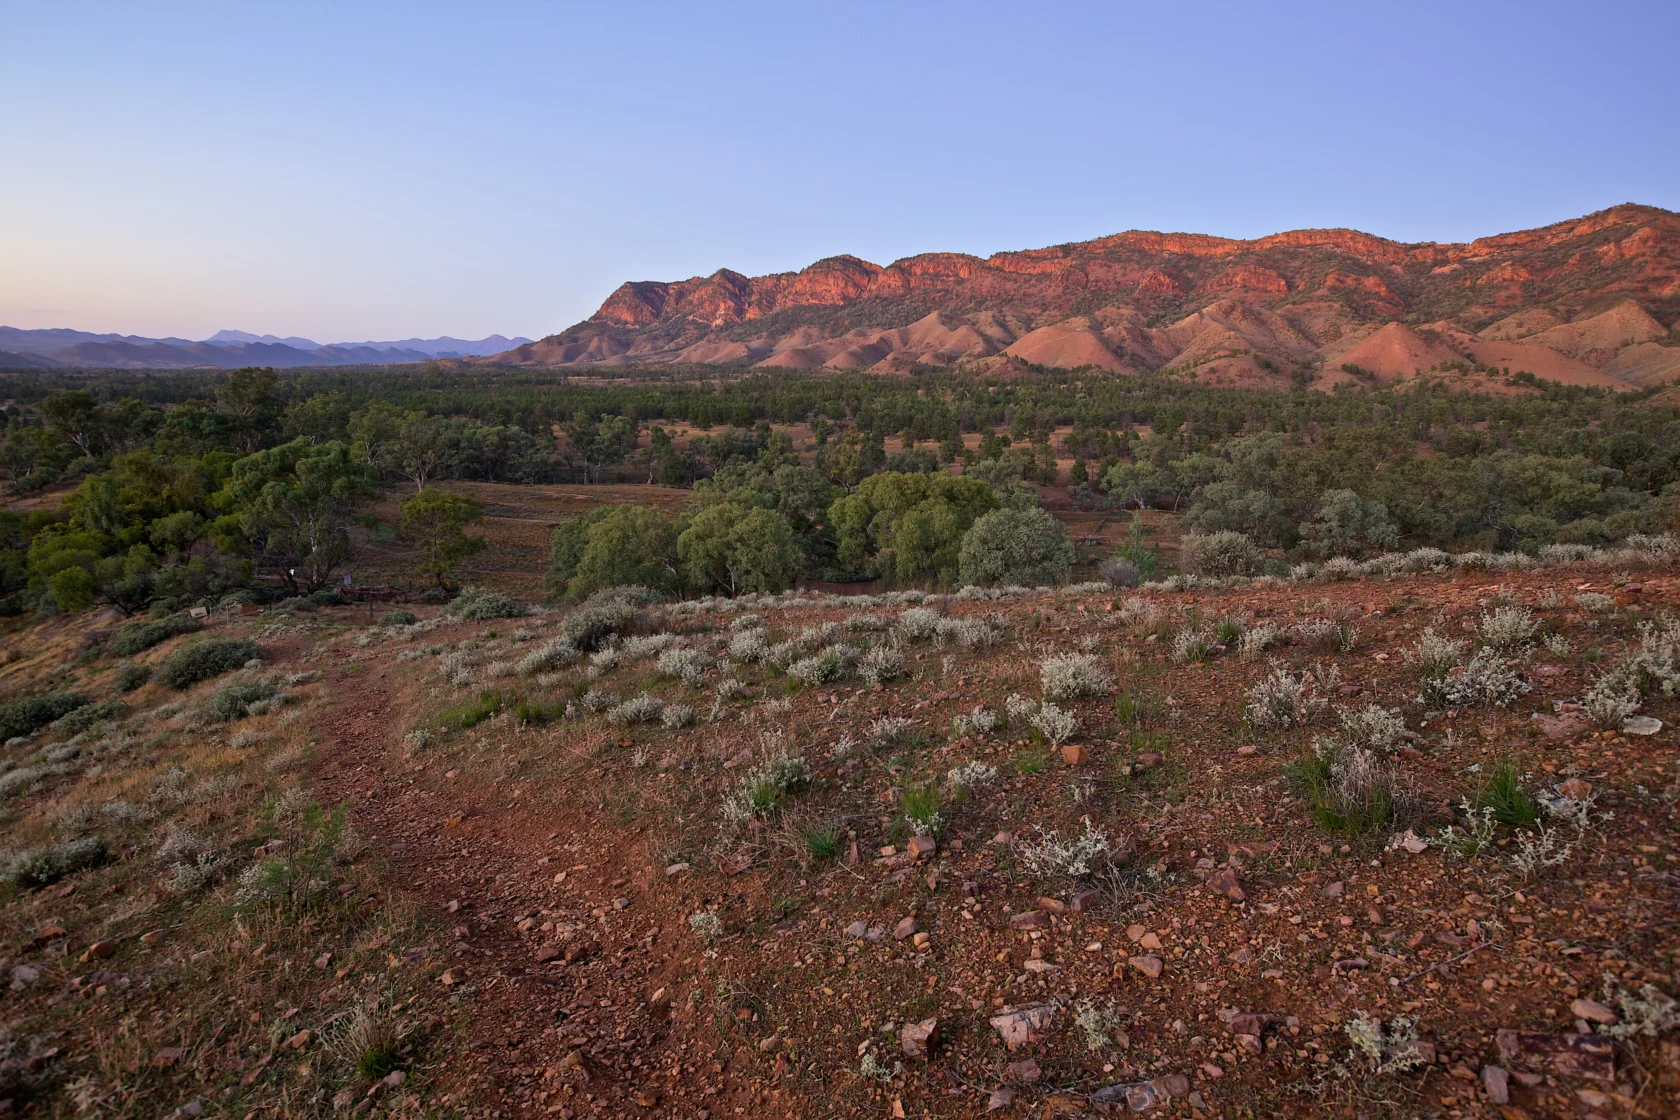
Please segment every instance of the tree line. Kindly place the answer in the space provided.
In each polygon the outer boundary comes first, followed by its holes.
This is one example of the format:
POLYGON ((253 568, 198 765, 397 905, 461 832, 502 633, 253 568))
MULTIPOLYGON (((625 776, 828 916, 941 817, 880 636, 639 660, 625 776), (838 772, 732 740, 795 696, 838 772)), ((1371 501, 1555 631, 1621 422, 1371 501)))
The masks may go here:
POLYGON ((589 483, 624 479, 693 489, 693 507, 682 519, 601 510, 557 532, 550 586, 558 595, 597 585, 624 554, 606 541, 636 542, 650 583, 675 591, 727 592, 785 586, 800 576, 948 585, 1002 570, 974 546, 966 575, 961 556, 971 529, 995 513, 977 542, 1009 524, 1010 571, 1054 574, 1060 554, 1038 512, 1039 488, 1058 487, 1085 508, 1174 510, 1196 532, 1237 531, 1289 556, 1346 555, 1408 545, 1529 550, 1551 542, 1604 543, 1632 532, 1671 530, 1680 516, 1680 410, 1652 392, 1621 394, 1544 384, 1515 396, 1365 388, 1334 393, 1221 390, 1169 378, 1054 371, 1011 381, 949 371, 902 379, 780 371, 720 379, 717 369, 620 371, 576 381, 548 373, 429 366, 416 370, 194 373, 36 371, 7 376, 0 477, 15 497, 68 489, 56 510, 0 513, 0 604, 8 610, 68 610, 103 601, 129 611, 211 599, 254 587, 309 594, 331 584, 349 557, 349 534, 381 487, 410 493, 404 524, 439 588, 476 545, 474 504, 434 488, 438 480, 589 483))

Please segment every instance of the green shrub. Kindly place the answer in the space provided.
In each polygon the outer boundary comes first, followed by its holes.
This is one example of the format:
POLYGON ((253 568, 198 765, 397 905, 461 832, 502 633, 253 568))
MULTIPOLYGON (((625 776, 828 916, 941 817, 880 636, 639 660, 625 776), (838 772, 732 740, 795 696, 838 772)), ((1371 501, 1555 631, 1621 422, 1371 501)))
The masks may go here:
POLYGON ((383 626, 398 626, 411 625, 417 622, 418 618, 412 611, 402 608, 396 608, 382 614, 377 621, 383 626))
POLYGON ((1187 534, 1180 540, 1180 558, 1183 566, 1194 574, 1214 577, 1253 574, 1261 565, 1262 558, 1259 548, 1251 538, 1242 533, 1228 529, 1206 534, 1187 534))
POLYGON ((157 665, 155 676, 159 682, 171 688, 184 689, 200 681, 207 680, 242 667, 249 661, 262 659, 262 651, 255 643, 241 639, 222 638, 205 640, 176 650, 157 665))
POLYGON ((131 657, 178 635, 197 631, 202 628, 199 622, 184 614, 176 614, 160 620, 151 620, 126 624, 118 629, 105 644, 105 651, 119 657, 131 657))
POLYGON ((613 590, 594 593, 561 622, 560 632, 577 649, 586 651, 598 649, 609 636, 622 632, 633 624, 640 613, 637 597, 613 590))
POLYGON ((448 604, 445 610, 452 617, 460 621, 481 621, 524 616, 527 612, 524 605, 511 597, 483 588, 469 588, 448 604))
POLYGON ((217 722, 229 722, 243 718, 250 713, 251 706, 278 695, 278 689, 268 681, 260 679, 232 680, 219 686, 206 701, 203 709, 206 716, 217 722))
POLYGON ((0 705, 0 743, 18 736, 28 735, 89 703, 86 697, 74 692, 59 692, 24 698, 0 705))
POLYGON ((128 706, 119 701, 113 700, 94 704, 86 704, 73 710, 52 724, 53 730, 63 734, 74 735, 86 730, 99 722, 118 719, 127 714, 128 706))
POLYGON ((109 859, 109 852, 102 840, 95 836, 67 843, 50 845, 22 852, 13 856, 0 876, 21 887, 43 887, 73 873, 103 864, 109 859))
POLYGON ((124 693, 131 692, 141 687, 151 679, 152 671, 149 666, 131 662, 123 662, 118 668, 115 680, 117 688, 124 693))
POLYGON ((959 580, 966 585, 1020 584, 1030 586, 1055 585, 1066 581, 1076 554, 1060 521, 1043 509, 1035 507, 1027 509, 1005 508, 991 511, 978 518, 963 536, 959 550, 959 580))

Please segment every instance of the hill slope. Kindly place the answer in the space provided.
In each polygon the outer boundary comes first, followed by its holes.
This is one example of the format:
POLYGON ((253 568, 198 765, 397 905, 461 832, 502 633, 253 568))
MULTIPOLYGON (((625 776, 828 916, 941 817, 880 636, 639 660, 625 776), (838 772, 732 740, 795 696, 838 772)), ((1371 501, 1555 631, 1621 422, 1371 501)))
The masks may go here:
POLYGON ((882 266, 847 255, 825 259, 798 272, 749 277, 727 270, 683 282, 626 282, 589 319, 559 333, 484 360, 494 364, 548 366, 680 362, 751 366, 897 369, 977 360, 1132 371, 1170 369, 1218 383, 1287 384, 1295 368, 1338 369, 1345 362, 1384 377, 1404 377, 1449 363, 1491 365, 1573 383, 1618 386, 1653 383, 1673 377, 1680 319, 1680 213, 1624 204, 1573 221, 1459 244, 1404 244, 1349 230, 1302 230, 1249 241, 1135 231, 1089 241, 986 257, 931 252, 882 266))
POLYGON ((167 369, 201 367, 383 365, 488 355, 529 340, 496 334, 477 341, 448 337, 394 341, 347 342, 324 345, 299 337, 260 336, 236 330, 223 330, 203 341, 84 332, 66 329, 29 330, 0 326, 0 368, 90 367, 136 369, 167 369))

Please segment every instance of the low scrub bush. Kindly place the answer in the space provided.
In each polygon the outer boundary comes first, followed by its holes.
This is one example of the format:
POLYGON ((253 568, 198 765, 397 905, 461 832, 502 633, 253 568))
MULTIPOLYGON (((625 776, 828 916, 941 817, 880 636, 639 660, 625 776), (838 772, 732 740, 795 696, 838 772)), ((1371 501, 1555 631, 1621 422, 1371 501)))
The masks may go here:
POLYGON ((73 692, 57 692, 22 698, 0 705, 0 744, 14 737, 28 735, 90 703, 84 695, 73 692))
POLYGON ((912 641, 928 640, 936 636, 942 616, 934 609, 922 607, 912 607, 901 613, 898 628, 905 638, 912 641))
POLYGON ((516 665, 518 672, 526 675, 544 672, 572 664, 580 657, 579 651, 568 638, 558 637, 546 641, 519 660, 516 665))
POLYGON ((1673 567, 1680 564, 1680 538, 1671 533, 1655 534, 1632 534, 1626 539, 1624 547, 1637 559, 1658 567, 1673 567))
POLYGON ((981 706, 977 706, 967 713, 961 713, 954 718, 952 729, 954 737, 975 736, 987 734, 994 730, 1000 722, 996 712, 981 706))
POLYGON ((1396 1016, 1386 1022, 1361 1010, 1344 1025, 1344 1032, 1372 1076, 1382 1076, 1410 1071, 1427 1064, 1430 1059, 1418 1042, 1415 1019, 1404 1016, 1396 1016))
POLYGON ((992 784, 999 775, 996 767, 976 761, 972 761, 951 769, 948 773, 946 779, 948 785, 957 790, 969 793, 992 784))
POLYGON ((750 663, 764 660, 769 648, 765 633, 762 629, 748 629, 732 634, 727 647, 728 655, 734 660, 743 663, 750 663))
POLYGON ((801 792, 810 786, 812 772, 804 759, 783 753, 773 758, 744 778, 741 786, 725 808, 725 817, 740 820, 751 818, 767 818, 775 814, 785 802, 788 795, 801 792))
MULTIPOLYGON (((1502 708, 1532 690, 1532 684, 1514 670, 1493 649, 1483 648, 1462 669, 1438 680, 1438 701, 1450 707, 1494 706, 1502 708)), ((1424 699, 1431 700, 1431 693, 1426 690, 1424 699)))
POLYGON ((970 650, 992 646, 1001 641, 1004 632, 1001 626, 987 620, 972 618, 948 618, 941 618, 936 627, 936 634, 941 642, 953 642, 963 649, 970 650))
POLYGON ((660 721, 665 711, 665 704, 661 699, 647 695, 641 695, 621 703, 608 710, 606 716, 609 722, 616 724, 627 724, 650 723, 660 721))
POLYGON ((1446 676, 1463 662, 1465 647, 1463 642, 1436 634, 1432 628, 1426 628, 1412 648, 1403 654, 1403 662, 1417 672, 1424 689, 1425 699, 1431 701, 1439 699, 1437 695, 1446 676))
POLYGON ((54 732, 72 736, 87 730, 99 723, 119 719, 128 713, 128 706, 120 701, 112 700, 98 703, 82 705, 54 722, 51 726, 54 732))
POLYGON ((1378 705, 1372 704, 1361 710, 1340 712, 1339 719, 1343 743, 1350 747, 1369 749, 1384 753, 1394 750, 1404 741, 1407 731, 1404 719, 1398 709, 1386 709, 1378 705))
POLYGON ((251 713, 252 707, 277 696, 280 692, 272 682, 259 678, 229 681, 217 687, 205 702, 203 709, 206 718, 216 722, 229 722, 243 718, 251 713))
POLYGON ((861 659, 857 650, 849 646, 837 644, 828 647, 816 655, 799 660, 788 667, 788 675, 812 687, 838 680, 855 670, 861 659))
POLYGON ((873 720, 867 730, 867 737, 869 742, 876 745, 889 745, 896 742, 908 732, 912 726, 909 720, 901 717, 885 716, 873 720))
POLYGON ((1191 627, 1184 627, 1174 635, 1170 649, 1170 656, 1176 664, 1202 664, 1208 659, 1214 642, 1211 635, 1205 631, 1191 627))
POLYGON ((131 622, 119 628, 105 643, 105 651, 119 657, 131 657, 178 635, 195 632, 203 628, 198 621, 185 614, 175 614, 162 619, 131 622))
POLYGON ((1483 614, 1479 629, 1484 642, 1489 646, 1508 655, 1524 648, 1533 641, 1538 625, 1529 609, 1518 606, 1504 606, 1483 614))
POLYGON ((609 638, 630 628, 639 618, 646 595, 637 595, 630 589, 612 589, 592 594, 575 610, 566 616, 560 627, 561 634, 579 650, 589 651, 601 648, 609 638))
POLYGON ((859 662, 859 674, 865 683, 873 687, 896 678, 903 674, 903 656, 898 648, 886 645, 879 645, 873 647, 864 653, 859 662))
POLYGON ((1245 630, 1238 643, 1237 648, 1240 659, 1244 661, 1255 661, 1263 652, 1281 638, 1284 632, 1273 623, 1262 623, 1245 630))
POLYGON ((1636 685, 1622 674, 1613 670, 1598 678, 1583 697, 1582 709, 1593 723, 1601 728, 1613 730, 1620 728, 1625 720, 1637 713, 1642 704, 1642 699, 1636 685))
POLYGON ((1254 541, 1244 533, 1226 530, 1207 534, 1187 534, 1180 540, 1180 559, 1185 570, 1200 576, 1220 577, 1255 574, 1262 565, 1262 555, 1254 541))
POLYGON ((1250 689, 1244 715, 1252 727, 1261 730, 1282 730, 1307 725, 1325 710, 1327 702, 1318 695, 1314 680, 1305 673, 1297 674, 1281 666, 1276 666, 1250 689))
POLYGON ((685 648, 670 648, 660 654, 657 661, 657 670, 662 675, 679 679, 690 684, 698 684, 715 664, 711 656, 700 650, 685 648))
POLYGON ((579 699, 578 704, 586 714, 594 714, 605 712, 619 703, 619 695, 614 691, 589 688, 579 699))
POLYGON ((1069 738, 1079 727, 1078 717, 1051 702, 1045 701, 1030 718, 1030 723, 1054 746, 1058 747, 1069 738))
POLYGON ((249 661, 262 659, 262 650, 249 640, 226 638, 211 638, 173 651, 156 666, 155 677, 161 684, 179 690, 242 667, 249 661))
POLYGON ((1049 701, 1060 702, 1104 695, 1112 688, 1112 677, 1093 654, 1076 654, 1064 657, 1047 659, 1040 666, 1041 685, 1044 698, 1049 701))
POLYGON ((1377 756, 1375 752, 1359 747, 1341 747, 1322 739, 1317 746, 1289 770, 1311 807, 1312 816, 1319 826, 1330 831, 1364 833, 1393 825, 1408 800, 1397 769, 1377 756))
POLYGON ((133 662, 123 662, 118 667, 115 679, 117 689, 124 693, 132 692, 147 683, 151 679, 152 669, 148 666, 133 662))
POLYGON ((1103 829, 1092 825, 1087 819, 1079 833, 1064 839, 1058 832, 1038 828, 1036 839, 1016 841, 1016 851, 1029 873, 1039 879, 1085 879, 1107 869, 1113 863, 1114 849, 1103 829))
POLYGON ((483 588, 468 588, 446 606, 445 611, 449 616, 459 621, 469 622, 521 617, 528 613, 526 607, 518 601, 504 594, 483 588))
POLYGON ((0 873, 0 878, 24 888, 44 887, 74 873, 104 864, 111 857, 107 847, 97 836, 64 843, 44 846, 13 855, 0 873))
POLYGON ((1604 727, 1618 727, 1621 721, 1636 712, 1646 698, 1656 693, 1669 698, 1680 694, 1680 620, 1667 617, 1641 623, 1639 645, 1596 680, 1586 696, 1584 705, 1590 717, 1604 727))

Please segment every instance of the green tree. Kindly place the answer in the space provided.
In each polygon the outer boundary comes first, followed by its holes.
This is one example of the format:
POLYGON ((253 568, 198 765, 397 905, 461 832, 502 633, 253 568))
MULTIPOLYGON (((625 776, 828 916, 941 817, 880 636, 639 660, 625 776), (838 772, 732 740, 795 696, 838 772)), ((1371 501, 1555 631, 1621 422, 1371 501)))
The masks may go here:
POLYGON ((1321 556, 1358 555, 1373 549, 1392 549, 1399 544, 1399 534, 1383 502, 1362 498, 1350 488, 1325 491, 1320 499, 1318 511, 1313 520, 1301 526, 1302 536, 1314 553, 1321 556))
POLYGON ((373 402, 352 416, 348 427, 356 456, 382 473, 402 475, 414 484, 417 492, 425 491, 427 485, 449 462, 460 434, 447 419, 430 416, 417 410, 404 410, 383 402, 373 402))
POLYGON ((402 534, 421 548, 422 558, 419 567, 421 574, 435 579, 440 589, 451 590, 448 580, 460 561, 481 551, 487 546, 484 538, 466 535, 465 528, 483 517, 483 506, 476 500, 434 488, 422 491, 401 505, 402 534))
POLYGON ((977 519, 963 537, 959 555, 959 579, 965 585, 1019 584, 1029 586, 1055 585, 1066 581, 1076 554, 1060 521, 1042 508, 1017 509, 1005 508, 992 511, 977 519))
POLYGON ((657 509, 638 505, 616 506, 587 527, 584 547, 578 559, 576 570, 568 584, 568 593, 579 598, 601 588, 619 586, 643 586, 660 591, 672 591, 677 585, 676 531, 671 522, 657 509))
POLYGON ((336 441, 311 445, 304 437, 236 460, 222 499, 230 514, 218 520, 218 534, 225 550, 248 555, 257 567, 274 573, 295 592, 321 589, 350 557, 349 527, 360 520, 362 508, 373 494, 363 466, 352 457, 347 446, 336 441))
POLYGON ((237 443, 241 452, 250 453, 259 449, 276 426, 279 403, 274 391, 277 378, 273 368, 248 367, 233 371, 216 391, 218 410, 232 419, 237 443))
POLYGON ((92 573, 82 567, 67 567, 55 573, 47 582, 51 597, 60 610, 71 613, 84 609, 94 602, 97 589, 96 580, 92 573))
POLYGON ((289 438, 304 436, 312 442, 325 442, 331 440, 345 440, 349 438, 348 428, 351 411, 347 395, 340 389, 329 392, 311 395, 292 403, 285 411, 282 418, 282 429, 289 438))
POLYGON ((107 432, 106 416, 91 394, 84 390, 69 390, 41 400, 36 407, 49 430, 77 448, 88 458, 95 458, 103 449, 107 432))
POLYGON ((748 592, 773 593, 789 587, 800 569, 801 555, 787 518, 769 508, 725 502, 709 506, 697 514, 678 538, 677 549, 685 579, 691 588, 704 592, 720 591, 732 595, 748 592))
POLYGON ((598 420, 587 413, 579 413, 564 428, 568 449, 578 462, 585 482, 597 483, 604 468, 623 461, 634 448, 637 440, 637 429, 634 420, 624 415, 602 415, 598 420))
POLYGON ((570 582, 575 576, 588 542, 589 528, 610 513, 613 507, 601 506, 581 515, 564 518, 558 523, 552 536, 548 567, 544 581, 545 590, 551 598, 559 598, 567 593, 570 582))
POLYGON ((976 519, 998 505, 998 496, 988 484, 963 476, 885 473, 866 478, 853 492, 834 501, 829 508, 829 520, 836 538, 838 563, 845 569, 910 582, 952 583, 958 576, 958 552, 963 534, 976 519))

